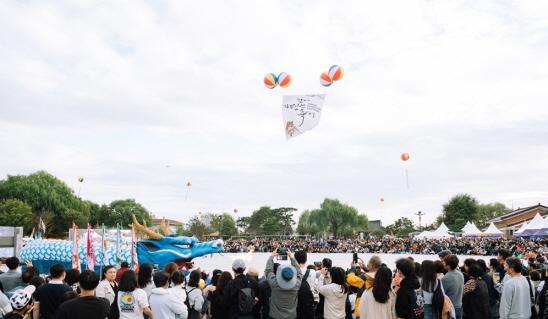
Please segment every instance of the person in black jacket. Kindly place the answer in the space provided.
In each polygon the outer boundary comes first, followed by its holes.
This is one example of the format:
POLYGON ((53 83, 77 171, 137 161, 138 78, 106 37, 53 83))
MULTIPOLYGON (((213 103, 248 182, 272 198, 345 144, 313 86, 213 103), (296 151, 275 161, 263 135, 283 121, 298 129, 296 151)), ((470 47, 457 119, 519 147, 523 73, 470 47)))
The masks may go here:
POLYGON ((232 280, 232 275, 227 271, 221 273, 216 282, 216 289, 207 296, 207 298, 210 303, 209 312, 210 310, 210 318, 215 319, 229 319, 229 308, 225 308, 222 302, 224 294, 225 289, 232 280))
POLYGON ((489 318, 493 319, 498 318, 499 308, 499 302, 500 296, 494 286, 494 282, 492 276, 487 273, 488 269, 486 264, 484 260, 478 258, 477 263, 481 267, 483 272, 481 276, 482 280, 486 283, 489 296, 489 307, 490 305, 489 314, 489 318))
POLYGON ((250 314, 241 314, 239 307, 239 295, 241 290, 245 288, 251 288, 252 295, 255 299, 255 304, 259 301, 258 297, 259 291, 257 282, 249 276, 243 275, 246 268, 245 263, 242 259, 235 259, 232 265, 235 277, 225 288, 223 294, 222 303, 225 308, 230 309, 229 314, 230 312, 229 319, 260 319, 260 313, 255 306, 250 314))
POLYGON ((415 290, 420 288, 420 284, 415 274, 413 261, 407 258, 401 258, 396 263, 396 267, 398 272, 397 276, 402 278, 397 289, 397 295, 395 308, 398 318, 408 319, 413 317, 413 310, 416 304, 416 295, 415 290))
POLYGON ((473 263, 468 268, 468 272, 469 280, 464 284, 463 301, 463 319, 489 318, 489 296, 487 284, 485 282, 482 278, 484 274, 482 267, 477 263, 473 263))

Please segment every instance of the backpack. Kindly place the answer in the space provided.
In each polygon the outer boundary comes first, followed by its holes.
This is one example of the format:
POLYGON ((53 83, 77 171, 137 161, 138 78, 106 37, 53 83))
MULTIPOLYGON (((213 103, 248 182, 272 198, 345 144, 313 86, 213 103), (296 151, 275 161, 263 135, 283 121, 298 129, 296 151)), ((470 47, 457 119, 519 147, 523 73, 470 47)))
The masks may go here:
POLYGON ((252 314, 255 301, 254 291, 249 287, 245 287, 238 290, 238 306, 239 314, 244 315, 252 314))
POLYGON ((412 319, 423 319, 424 317, 424 297, 423 293, 421 289, 416 289, 415 292, 415 304, 412 310, 412 319))
POLYGON ((203 314, 207 313, 208 307, 208 303, 205 299, 200 310, 196 310, 193 306, 190 306, 189 297, 189 293, 198 288, 193 288, 189 291, 187 291, 187 295, 185 300, 184 302, 188 309, 188 319, 199 319, 201 318, 203 314))
POLYGON ((310 271, 308 268, 302 279, 301 285, 298 292, 297 311, 297 318, 307 319, 311 318, 313 319, 315 313, 314 296, 312 292, 309 284, 307 281, 310 271))

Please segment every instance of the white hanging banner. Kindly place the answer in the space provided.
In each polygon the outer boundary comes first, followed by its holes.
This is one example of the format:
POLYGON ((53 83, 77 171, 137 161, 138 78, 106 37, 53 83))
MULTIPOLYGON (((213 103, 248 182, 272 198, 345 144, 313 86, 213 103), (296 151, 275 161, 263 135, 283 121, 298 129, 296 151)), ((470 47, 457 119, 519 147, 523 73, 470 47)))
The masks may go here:
POLYGON ((312 129, 317 126, 320 120, 322 107, 325 99, 325 93, 320 95, 293 95, 283 96, 282 111, 285 132, 287 139, 303 134, 304 132, 312 129))

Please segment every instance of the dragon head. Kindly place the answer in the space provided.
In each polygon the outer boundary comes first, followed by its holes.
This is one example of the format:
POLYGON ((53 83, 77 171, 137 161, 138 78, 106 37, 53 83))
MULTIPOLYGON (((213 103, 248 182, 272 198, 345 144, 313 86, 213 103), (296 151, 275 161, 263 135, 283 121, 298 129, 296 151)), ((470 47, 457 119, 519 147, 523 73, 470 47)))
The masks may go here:
POLYGON ((163 221, 160 228, 160 233, 138 223, 134 215, 133 218, 133 227, 138 231, 148 236, 150 239, 136 242, 138 259, 140 264, 145 263, 158 264, 159 268, 164 268, 165 265, 171 262, 175 262, 180 265, 197 257, 209 254, 220 252, 224 249, 223 242, 221 239, 205 242, 199 242, 196 237, 174 236, 169 236, 167 224, 163 221))

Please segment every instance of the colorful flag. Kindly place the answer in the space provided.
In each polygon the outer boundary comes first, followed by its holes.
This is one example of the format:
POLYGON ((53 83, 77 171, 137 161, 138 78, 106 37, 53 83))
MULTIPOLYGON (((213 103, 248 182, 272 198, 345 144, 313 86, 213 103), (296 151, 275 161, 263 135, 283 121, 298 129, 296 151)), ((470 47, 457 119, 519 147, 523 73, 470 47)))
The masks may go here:
POLYGON ((317 126, 320 120, 322 107, 325 99, 325 95, 290 95, 288 96, 283 96, 282 111, 284 127, 287 139, 303 134, 304 132, 312 129, 317 126))
POLYGON ((73 225, 73 268, 76 269, 81 270, 80 265, 78 249, 78 239, 79 241, 78 228, 77 226, 74 222, 73 225))
POLYGON ((136 234, 135 229, 133 224, 132 223, 131 236, 131 269, 136 269, 138 265, 138 262, 136 252, 136 234))
POLYGON ((39 229, 44 235, 46 231, 46 227, 45 224, 40 216, 39 223, 39 229))
POLYGON ((88 224, 87 233, 86 255, 86 259, 87 269, 90 270, 94 270, 95 264, 95 254, 93 250, 93 242, 92 229, 90 224, 88 224))
POLYGON ((120 248, 121 242, 121 229, 120 224, 117 224, 116 246, 116 250, 115 255, 116 263, 119 269, 120 265, 120 263, 122 259, 121 256, 121 246, 120 248))

